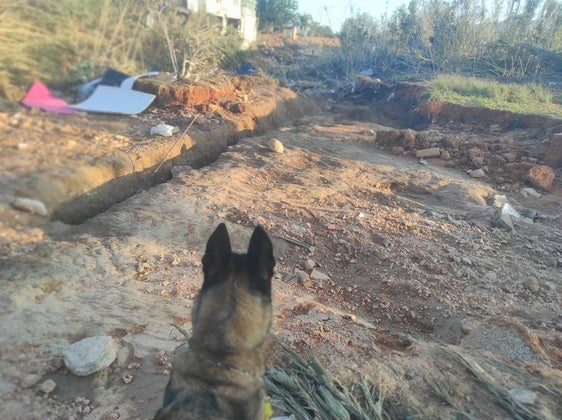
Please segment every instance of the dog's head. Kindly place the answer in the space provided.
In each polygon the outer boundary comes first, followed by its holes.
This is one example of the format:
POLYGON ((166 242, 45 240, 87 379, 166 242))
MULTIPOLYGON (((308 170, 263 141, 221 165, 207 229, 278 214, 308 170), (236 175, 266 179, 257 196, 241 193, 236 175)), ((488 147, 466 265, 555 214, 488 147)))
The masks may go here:
POLYGON ((193 334, 190 347, 195 350, 200 350, 213 354, 233 354, 247 352, 261 347, 268 333, 272 319, 271 284, 275 262, 272 243, 265 231, 259 226, 254 229, 246 255, 232 252, 229 236, 225 224, 220 224, 208 240, 205 254, 202 260, 203 265, 204 281, 200 292, 194 303, 192 314, 193 334))

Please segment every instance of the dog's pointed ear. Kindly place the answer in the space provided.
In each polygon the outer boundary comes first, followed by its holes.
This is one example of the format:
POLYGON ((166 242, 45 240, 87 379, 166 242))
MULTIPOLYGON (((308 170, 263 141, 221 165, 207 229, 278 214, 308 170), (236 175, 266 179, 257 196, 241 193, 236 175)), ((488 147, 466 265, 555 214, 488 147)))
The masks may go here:
POLYGON ((227 229, 225 224, 221 223, 210 236, 207 243, 205 254, 202 259, 204 278, 203 287, 210 286, 216 282, 214 276, 214 275, 226 266, 231 259, 232 253, 230 241, 227 229))
POLYGON ((275 259, 273 253, 273 245, 267 233, 258 225, 254 231, 251 238, 248 249, 248 266, 254 272, 251 281, 251 285, 252 289, 262 293, 270 298, 271 294, 271 281, 275 264, 275 259))

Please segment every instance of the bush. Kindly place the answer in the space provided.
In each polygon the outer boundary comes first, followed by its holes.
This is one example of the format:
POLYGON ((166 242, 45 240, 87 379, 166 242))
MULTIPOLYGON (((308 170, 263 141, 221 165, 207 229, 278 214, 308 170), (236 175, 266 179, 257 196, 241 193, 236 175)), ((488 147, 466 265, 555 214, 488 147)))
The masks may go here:
POLYGON ((359 15, 345 21, 341 29, 342 49, 341 59, 349 75, 369 67, 381 76, 395 78, 405 74, 416 77, 429 78, 440 72, 458 73, 507 79, 538 80, 545 74, 555 74, 562 71, 562 2, 558 0, 528 0, 510 10, 503 9, 504 2, 485 3, 478 0, 411 0, 407 6, 401 6, 390 17, 384 16, 377 20, 367 15, 359 15))
POLYGON ((209 73, 211 69, 225 64, 234 66, 240 59, 240 39, 231 27, 219 37, 222 28, 215 17, 205 16, 188 16, 175 6, 172 0, 164 10, 160 8, 161 1, 155 0, 136 1, 118 0, 3 0, 0 6, 0 56, 5 58, 0 64, 0 98, 16 100, 22 97, 27 86, 35 79, 40 79, 52 88, 69 92, 85 81, 101 75, 110 66, 127 73, 138 73, 155 66, 164 71, 174 71, 171 57, 175 55, 180 61, 180 68, 184 61, 191 65, 190 79, 209 73))

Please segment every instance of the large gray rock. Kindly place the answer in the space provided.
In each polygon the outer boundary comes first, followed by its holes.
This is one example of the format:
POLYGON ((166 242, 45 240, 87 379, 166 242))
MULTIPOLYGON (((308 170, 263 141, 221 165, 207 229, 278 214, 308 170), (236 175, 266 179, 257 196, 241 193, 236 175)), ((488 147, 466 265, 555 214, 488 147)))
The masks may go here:
POLYGON ((95 336, 86 338, 71 345, 64 353, 64 362, 67 368, 74 374, 78 376, 86 376, 102 370, 111 365, 116 358, 118 350, 118 347, 112 337, 106 336, 95 336))

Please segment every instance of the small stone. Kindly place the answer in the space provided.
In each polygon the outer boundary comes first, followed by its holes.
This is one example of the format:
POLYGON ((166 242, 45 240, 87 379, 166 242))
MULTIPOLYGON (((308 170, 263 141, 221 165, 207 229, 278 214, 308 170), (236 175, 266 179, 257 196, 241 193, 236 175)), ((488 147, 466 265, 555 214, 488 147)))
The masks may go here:
POLYGON ((24 388, 28 388, 35 385, 41 380, 41 376, 36 374, 28 374, 23 378, 22 385, 24 388))
POLYGON ((543 195, 539 193, 534 189, 529 187, 530 188, 523 188, 521 191, 522 195, 526 196, 529 195, 536 198, 539 198, 543 195))
POLYGON ((412 149, 416 147, 416 133, 414 130, 408 129, 403 129, 405 130, 396 131, 399 136, 399 145, 405 148, 406 149, 412 149))
POLYGON ((523 389, 512 389, 508 391, 508 392, 511 397, 517 402, 522 404, 533 405, 536 401, 537 395, 535 392, 523 389))
POLYGON ((300 284, 307 288, 311 286, 312 284, 310 277, 305 271, 299 270, 298 269, 294 271, 300 284))
POLYGON ((391 153, 396 156, 401 155, 404 153, 404 148, 400 146, 395 146, 391 148, 391 153))
POLYGON ((319 281, 326 281, 330 280, 330 277, 327 275, 315 269, 314 269, 311 274, 310 277, 311 279, 319 281))
POLYGON ((475 165, 480 166, 484 165, 484 157, 482 156, 478 157, 473 157, 472 159, 472 163, 475 165))
POLYGON ((469 170, 468 173, 472 178, 481 178, 486 176, 486 175, 483 169, 481 168, 474 170, 469 170))
POLYGON ((506 160, 509 163, 515 162, 517 158, 517 156, 513 153, 509 152, 502 155, 506 160))
POLYGON ((46 394, 50 394, 55 389, 57 385, 54 380, 50 379, 48 379, 41 384, 39 388, 40 390, 41 391, 46 394))
POLYGON ((48 212, 46 207, 44 203, 39 200, 32 199, 28 198, 18 198, 14 200, 13 205, 15 208, 29 212, 34 215, 47 216, 48 212))
POLYGON ((86 376, 104 369, 112 364, 117 357, 118 347, 113 338, 108 336, 95 336, 86 338, 71 345, 64 353, 64 362, 67 368, 74 374, 78 376, 86 376))
POLYGON ((537 293, 539 291, 540 287, 540 286, 539 282, 537 278, 532 276, 528 276, 530 277, 526 277, 523 281, 523 286, 527 289, 533 293, 537 293))
POLYGON ((275 138, 271 138, 267 143, 267 145, 271 151, 275 152, 276 153, 282 153, 284 152, 284 148, 283 144, 279 140, 275 138))
POLYGON ((130 384, 133 380, 133 376, 129 374, 126 374, 122 376, 122 379, 125 384, 130 384))
POLYGON ((316 265, 316 263, 312 258, 311 260, 310 258, 306 260, 304 266, 305 266, 305 270, 309 271, 313 269, 316 265))
POLYGON ((536 210, 530 209, 522 209, 520 213, 522 217, 523 217, 532 221, 533 221, 537 218, 538 214, 536 210))
POLYGON ((451 159, 451 156, 449 151, 445 150, 441 150, 440 157, 442 160, 446 160, 447 161, 451 159))

